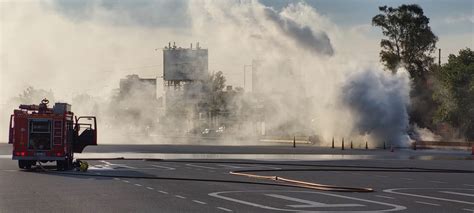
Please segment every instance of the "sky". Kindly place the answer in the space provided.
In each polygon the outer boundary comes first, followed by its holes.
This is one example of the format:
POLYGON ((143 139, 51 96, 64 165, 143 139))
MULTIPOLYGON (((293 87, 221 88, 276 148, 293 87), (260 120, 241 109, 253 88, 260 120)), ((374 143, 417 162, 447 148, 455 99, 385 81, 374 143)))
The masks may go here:
MULTIPOLYGON (((433 31, 439 38, 438 47, 447 51, 446 58, 448 53, 455 53, 464 46, 474 47, 474 1, 470 0, 413 0, 409 1, 405 0, 333 0, 308 0, 304 1, 315 8, 317 12, 328 17, 338 25, 348 27, 359 27, 368 30, 366 34, 375 40, 379 40, 381 36, 381 32, 374 27, 371 27, 371 21, 372 17, 379 13, 378 7, 386 5, 393 7, 397 7, 403 4, 419 4, 423 9, 425 14, 430 20, 430 25, 433 31)), ((264 4, 279 9, 295 1, 289 0, 259 0, 264 4)))
MULTIPOLYGON (((362 135, 380 128, 376 135, 396 135, 401 136, 407 122, 406 108, 410 86, 406 71, 396 75, 385 72, 379 61, 380 41, 383 37, 380 29, 371 25, 371 18, 379 13, 378 7, 384 5, 396 7, 404 3, 415 3, 420 5, 429 19, 433 32, 440 38, 437 47, 442 49, 442 62, 445 63, 448 55, 467 47, 474 49, 473 32, 473 1, 421 1, 323 0, 319 1, 257 0, 24 0, 0 0, 0 114, 0 124, 7 117, 12 107, 11 98, 17 96, 29 86, 54 91, 55 101, 70 102, 74 96, 85 93, 96 97, 99 104, 104 99, 111 98, 121 79, 130 74, 136 74, 144 78, 157 78, 157 85, 162 87, 162 49, 171 41, 184 48, 199 41, 201 47, 209 49, 209 72, 223 71, 227 85, 242 87, 245 81, 250 82, 251 75, 247 75, 244 80, 245 67, 257 59, 263 68, 258 71, 262 80, 259 86, 270 94, 274 94, 283 112, 293 111, 308 112, 308 116, 320 121, 314 124, 326 137, 351 134, 356 130, 362 135), (314 101, 314 107, 300 110, 297 98, 314 101), (396 121, 398 128, 392 128, 396 121)), ((275 123, 284 122, 287 116, 276 116, 275 123)), ((162 95, 163 88, 157 88, 158 96, 162 95)))
MULTIPOLYGON (((183 46, 188 46, 190 42, 201 42, 202 47, 212 47, 213 41, 205 36, 198 37, 194 35, 197 25, 190 15, 190 5, 199 5, 201 1, 177 0, 161 0, 157 1, 141 0, 48 0, 41 1, 23 0, 18 1, 8 0, 0 0, 1 50, 1 66, 3 79, 10 73, 20 73, 17 69, 28 69, 22 65, 15 66, 25 61, 38 60, 43 57, 49 59, 41 61, 41 66, 50 67, 54 69, 87 69, 91 68, 103 71, 120 70, 115 78, 137 70, 145 77, 158 77, 156 69, 161 67, 160 57, 153 50, 158 50, 171 41, 176 41, 183 46), (69 47, 61 54, 64 58, 48 56, 49 51, 59 51, 61 47, 69 47), (84 61, 76 67, 68 68, 78 62, 75 57, 80 58, 84 61), (58 67, 53 65, 68 62, 70 66, 58 67), (88 57, 82 53, 87 50, 95 50, 88 57), (40 48, 43 42, 57 42, 40 48), (106 57, 105 53, 113 56, 106 57)), ((306 23, 310 25, 320 25, 324 30, 332 32, 333 41, 339 38, 342 48, 338 48, 338 53, 354 56, 368 56, 360 60, 378 62, 379 43, 382 36, 381 30, 371 25, 371 18, 378 13, 378 6, 387 5, 396 7, 402 4, 418 3, 430 19, 430 26, 439 39, 437 47, 442 49, 442 61, 446 62, 449 53, 457 53, 461 48, 474 47, 474 0, 416 0, 412 1, 390 0, 375 1, 371 0, 309 0, 305 1, 277 0, 259 0, 258 2, 279 12, 289 5, 303 2, 314 9, 318 23, 306 23), (349 39, 340 39, 347 35, 355 34, 349 39)), ((229 79, 228 83, 237 86, 242 86, 241 73, 242 66, 251 62, 249 58, 223 64, 223 56, 237 58, 239 53, 219 54, 211 49, 209 66, 212 71, 223 70, 229 79)), ((35 87, 46 87, 40 83, 23 82, 18 84, 20 88, 32 83, 35 87)), ((239 2, 248 3, 252 0, 218 1, 213 3, 224 4, 231 2, 239 2)), ((224 17, 230 11, 220 11, 224 17)), ((68 77, 64 73, 59 73, 60 77, 68 77)), ((112 83, 107 86, 112 88, 117 86, 112 83)), ((4 86, 12 83, 3 81, 4 86)), ((302 20, 304 15, 300 15, 302 20)))

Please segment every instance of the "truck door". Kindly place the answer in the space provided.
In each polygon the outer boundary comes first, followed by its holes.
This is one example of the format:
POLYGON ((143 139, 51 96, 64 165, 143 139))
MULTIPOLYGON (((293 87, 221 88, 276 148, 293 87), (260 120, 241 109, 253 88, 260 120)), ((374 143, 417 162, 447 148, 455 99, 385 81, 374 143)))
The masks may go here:
POLYGON ((8 143, 11 144, 13 143, 13 136, 14 138, 13 134, 14 128, 13 123, 14 125, 13 121, 14 123, 13 116, 15 115, 11 115, 10 117, 9 128, 9 138, 8 143))
POLYGON ((83 150, 86 146, 91 145, 97 145, 97 132, 96 117, 92 116, 83 116, 76 118, 75 126, 74 128, 75 134, 74 132, 73 151, 76 153, 82 153, 83 150))

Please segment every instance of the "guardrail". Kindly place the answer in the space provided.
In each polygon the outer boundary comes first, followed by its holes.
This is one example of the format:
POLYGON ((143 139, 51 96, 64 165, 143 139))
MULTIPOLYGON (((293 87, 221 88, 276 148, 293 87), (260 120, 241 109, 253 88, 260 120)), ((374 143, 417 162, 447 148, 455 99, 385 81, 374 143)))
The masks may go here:
POLYGON ((469 150, 473 149, 474 142, 459 142, 441 141, 416 141, 412 143, 412 147, 415 149, 420 148, 420 149, 433 148, 444 148, 463 149, 469 150))

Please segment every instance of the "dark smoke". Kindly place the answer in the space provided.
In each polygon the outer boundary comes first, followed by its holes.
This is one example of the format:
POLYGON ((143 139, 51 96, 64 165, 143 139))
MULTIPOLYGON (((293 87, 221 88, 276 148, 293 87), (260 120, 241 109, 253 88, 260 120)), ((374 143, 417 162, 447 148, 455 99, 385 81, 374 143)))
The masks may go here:
POLYGON ((334 51, 329 38, 325 32, 316 33, 311 29, 307 26, 302 26, 294 21, 282 16, 272 9, 270 8, 264 8, 265 16, 275 23, 282 32, 291 38, 302 48, 312 51, 312 52, 332 56, 334 53, 334 51))
POLYGON ((407 106, 409 102, 409 81, 407 75, 392 75, 382 72, 366 71, 353 74, 349 79, 343 89, 342 100, 345 105, 347 105, 354 117, 355 124, 353 128, 361 134, 370 134, 379 146, 385 141, 388 144, 393 144, 399 146, 406 146, 408 121, 407 106))

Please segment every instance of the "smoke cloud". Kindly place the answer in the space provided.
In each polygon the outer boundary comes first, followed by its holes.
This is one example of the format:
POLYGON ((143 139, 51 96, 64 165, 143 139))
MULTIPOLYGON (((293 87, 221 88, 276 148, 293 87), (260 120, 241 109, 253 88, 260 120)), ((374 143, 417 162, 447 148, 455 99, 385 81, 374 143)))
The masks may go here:
POLYGON ((385 141, 386 143, 401 146, 407 146, 408 137, 407 133, 408 121, 407 107, 409 103, 409 77, 407 72, 399 71, 397 76, 381 72, 367 71, 355 73, 349 76, 347 83, 343 88, 343 103, 348 106, 354 118, 355 129, 358 133, 372 135, 374 140, 381 141, 385 141))
MULTIPOLYGON (((263 103, 245 102, 240 105, 267 104, 269 110, 265 113, 266 127, 287 135, 299 133, 318 135, 323 142, 329 143, 332 137, 343 137, 363 141, 372 139, 379 144, 382 140, 403 142, 405 136, 404 129, 408 121, 404 108, 408 103, 405 95, 409 92, 408 79, 404 76, 391 76, 383 72, 378 62, 377 53, 359 54, 360 49, 377 49, 378 42, 353 29, 340 28, 327 18, 319 14, 314 8, 303 3, 290 4, 278 11, 254 1, 59 1, 19 2, 13 1, 0 4, 2 14, 1 18, 0 87, 1 116, 0 121, 0 141, 6 141, 9 114, 20 104, 11 100, 29 86, 54 92, 55 101, 74 102, 72 108, 77 115, 95 114, 101 126, 100 138, 110 134, 126 142, 133 143, 126 131, 118 130, 107 124, 121 121, 122 115, 111 105, 121 78, 134 73, 146 78, 161 77, 163 69, 161 49, 171 41, 183 46, 199 41, 201 47, 209 49, 209 71, 214 72, 222 70, 229 85, 243 86, 243 66, 258 62, 258 66, 247 69, 246 90, 257 92, 264 98, 263 103), (250 69, 255 70, 257 78, 250 78, 250 69)), ((136 110, 145 110, 139 114, 145 116, 150 109, 145 101, 135 98, 129 103, 123 100, 116 106, 136 110)), ((120 125, 125 126, 145 122, 139 121, 143 116, 132 116, 120 125)), ((241 135, 254 131, 253 125, 243 125, 241 135)), ((102 138, 99 143, 116 143, 120 141, 102 138)), ((163 89, 159 86, 156 92, 158 97, 163 97, 163 89)), ((157 85, 163 85, 162 79, 158 78, 157 85)), ((182 128, 176 124, 175 129, 182 128)))
POLYGON ((300 48, 307 49, 313 52, 318 53, 329 55, 333 55, 334 51, 330 42, 330 40, 325 32, 314 33, 312 29, 307 26, 302 26, 290 19, 282 16, 275 11, 271 8, 265 8, 264 11, 267 17, 274 22, 283 33, 290 37, 298 44, 300 48))

